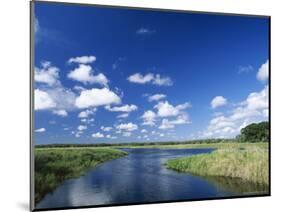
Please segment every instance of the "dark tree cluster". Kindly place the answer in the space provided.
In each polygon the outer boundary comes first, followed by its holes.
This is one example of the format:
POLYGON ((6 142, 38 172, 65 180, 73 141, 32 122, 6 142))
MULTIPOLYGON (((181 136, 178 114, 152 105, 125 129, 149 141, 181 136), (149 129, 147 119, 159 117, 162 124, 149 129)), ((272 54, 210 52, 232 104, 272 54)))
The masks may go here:
POLYGON ((240 134, 237 138, 239 142, 253 142, 251 143, 258 142, 268 142, 269 140, 269 133, 270 135, 269 128, 269 122, 261 122, 259 123, 254 123, 249 125, 244 128, 241 129, 240 134))

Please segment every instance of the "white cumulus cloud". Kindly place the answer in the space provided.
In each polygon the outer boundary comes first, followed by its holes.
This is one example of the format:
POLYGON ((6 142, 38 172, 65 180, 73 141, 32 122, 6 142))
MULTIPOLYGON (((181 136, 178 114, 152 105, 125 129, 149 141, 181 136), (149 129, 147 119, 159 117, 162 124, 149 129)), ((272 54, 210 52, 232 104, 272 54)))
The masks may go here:
POLYGON ((265 88, 259 92, 253 92, 249 94, 247 98, 243 101, 237 104, 232 110, 225 114, 221 113, 221 114, 211 119, 208 126, 206 130, 201 133, 201 137, 222 137, 226 138, 229 137, 233 137, 239 134, 240 129, 251 123, 254 123, 262 121, 268 120, 268 86, 265 86, 265 88))
POLYGON ((177 118, 173 120, 163 119, 161 125, 160 124, 159 129, 165 130, 166 129, 172 129, 176 126, 174 125, 190 124, 191 123, 187 114, 182 114, 177 117, 177 118))
POLYGON ((93 89, 81 91, 80 96, 77 97, 75 101, 75 103, 76 107, 81 108, 95 107, 100 106, 114 104, 119 104, 121 101, 121 99, 113 92, 107 88, 97 89, 99 88, 93 88, 93 89))
POLYGON ((160 124, 159 129, 166 130, 167 129, 171 129, 175 127, 175 125, 170 123, 168 119, 163 119, 161 125, 160 124))
POLYGON ((81 92, 79 91, 87 90, 85 88, 81 86, 76 85, 72 88, 75 90, 81 92))
POLYGON ((146 129, 142 129, 141 132, 142 133, 147 133, 147 130, 146 129))
POLYGON ((89 124, 95 121, 95 119, 93 118, 82 118, 80 121, 86 124, 89 124))
POLYGON ((135 73, 127 78, 128 81, 133 83, 142 84, 150 83, 161 86, 171 86, 173 84, 172 80, 168 77, 161 77, 160 74, 156 74, 156 75, 152 73, 149 73, 145 75, 143 75, 139 73, 135 73))
POLYGON ((80 64, 79 63, 79 67, 75 68, 74 70, 70 71, 68 75, 67 75, 69 79, 75 80, 81 82, 85 84, 99 84, 103 86, 107 86, 108 82, 109 82, 105 75, 101 73, 100 73, 97 75, 93 75, 94 72, 91 66, 90 65, 80 64))
POLYGON ((222 96, 217 96, 213 98, 211 102, 211 106, 213 109, 223 106, 227 104, 227 99, 222 96))
POLYGON ((68 116, 68 114, 66 110, 62 109, 58 110, 54 110, 53 113, 54 114, 59 116, 64 117, 68 116))
POLYGON ((35 68, 35 80, 39 85, 37 85, 41 87, 35 89, 34 94, 34 98, 35 110, 47 110, 52 111, 53 114, 64 117, 68 116, 68 112, 76 109, 75 102, 76 98, 76 94, 72 90, 67 88, 63 86, 59 80, 59 69, 51 64, 51 62, 47 61, 43 61, 45 62, 41 62, 41 66, 39 70, 39 68, 35 68), (42 86, 41 84, 46 84, 42 86))
POLYGON ((146 125, 153 126, 155 125, 155 120, 157 116, 152 110, 147 110, 149 111, 145 111, 143 115, 140 117, 144 120, 143 121, 142 125, 146 125))
POLYGON ((262 64, 257 73, 257 79, 263 82, 268 80, 269 74, 269 62, 268 60, 263 64, 262 64))
POLYGON ((86 130, 87 128, 87 126, 83 125, 79 125, 77 128, 77 130, 82 131, 86 130))
POLYGON ((170 123, 175 125, 186 124, 190 124, 191 122, 189 119, 188 115, 186 114, 182 114, 180 115, 174 120, 169 121, 170 123))
POLYGON ((148 101, 150 102, 154 101, 158 101, 164 98, 166 98, 166 95, 162 94, 155 94, 153 95, 148 97, 148 101))
POLYGON ((94 138, 103 138, 104 136, 105 135, 99 132, 96 133, 93 133, 92 136, 94 138))
POLYGON ((153 107, 156 108, 158 110, 157 114, 159 117, 163 117, 176 116, 180 114, 187 108, 191 107, 191 104, 189 102, 183 103, 185 104, 180 104, 176 106, 171 105, 168 101, 164 101, 166 102, 160 102, 156 105, 153 107))
POLYGON ((47 130, 44 128, 38 128, 40 129, 36 129, 35 132, 40 132, 38 133, 44 132, 47 130))
POLYGON ((40 110, 51 109, 56 107, 56 103, 54 101, 47 92, 43 91, 39 89, 35 89, 34 94, 34 106, 35 110, 40 110))
POLYGON ((132 104, 133 105, 127 105, 129 104, 121 106, 110 107, 110 105, 108 105, 104 108, 107 110, 113 112, 124 112, 129 113, 138 109, 138 107, 137 106, 132 104))
POLYGON ((153 81, 152 82, 153 84, 161 86, 169 86, 173 85, 173 84, 172 80, 168 77, 162 77, 158 74, 156 74, 153 81))
POLYGON ((68 89, 61 86, 58 87, 45 90, 51 98, 52 98, 56 105, 56 109, 58 110, 62 109, 67 111, 75 109, 75 101, 76 97, 75 93, 68 89))
POLYGON ((49 86, 53 86, 59 83, 59 79, 58 81, 59 75, 59 70, 57 67, 50 65, 52 64, 48 61, 45 61, 41 63, 41 68, 39 68, 35 67, 35 71, 34 78, 35 82, 48 84, 49 86))
POLYGON ((116 117, 122 119, 123 118, 127 118, 129 115, 129 113, 124 113, 119 115, 116 117))
POLYGON ((116 129, 121 130, 129 131, 133 131, 138 129, 138 126, 137 125, 130 122, 131 123, 124 123, 123 125, 123 123, 116 126, 116 129))
POLYGON ((84 111, 81 111, 78 115, 79 118, 87 118, 91 115, 95 113, 96 109, 96 108, 92 109, 88 109, 84 111))
POLYGON ((74 63, 85 64, 92 63, 96 61, 96 57, 94 56, 81 56, 79 57, 74 57, 69 59, 68 62, 69 63, 74 63))
POLYGON ((154 75, 151 73, 149 73, 145 75, 143 75, 139 73, 136 73, 128 77, 128 81, 132 82, 133 83, 144 84, 150 82, 154 79, 154 75))
POLYGON ((106 132, 108 132, 112 130, 114 128, 110 127, 107 127, 101 126, 101 130, 102 130, 106 132))

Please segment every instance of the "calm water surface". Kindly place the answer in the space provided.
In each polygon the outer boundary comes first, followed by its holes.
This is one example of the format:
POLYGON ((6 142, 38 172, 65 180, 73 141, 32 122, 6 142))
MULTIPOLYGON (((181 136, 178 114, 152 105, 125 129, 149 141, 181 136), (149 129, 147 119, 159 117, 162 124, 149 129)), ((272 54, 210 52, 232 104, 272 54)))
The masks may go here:
POLYGON ((181 200, 187 200, 207 198, 222 197, 247 194, 247 192, 252 192, 258 189, 263 189, 247 183, 247 187, 240 182, 234 180, 210 179, 206 179, 199 177, 166 169, 164 165, 167 159, 205 153, 210 153, 213 149, 122 149, 130 154, 125 157, 107 162, 91 170, 79 178, 66 181, 53 192, 46 195, 36 206, 36 208, 46 208, 69 207, 93 205, 138 203, 162 201, 181 200))

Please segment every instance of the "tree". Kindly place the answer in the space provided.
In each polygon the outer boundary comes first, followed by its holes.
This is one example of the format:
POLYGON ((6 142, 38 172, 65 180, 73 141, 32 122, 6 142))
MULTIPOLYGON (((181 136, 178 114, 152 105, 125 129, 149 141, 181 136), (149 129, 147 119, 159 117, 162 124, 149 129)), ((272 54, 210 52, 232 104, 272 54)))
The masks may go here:
POLYGON ((237 136, 237 138, 239 142, 268 142, 269 140, 269 122, 261 122, 259 123, 254 123, 242 128, 240 132, 241 134, 237 136))

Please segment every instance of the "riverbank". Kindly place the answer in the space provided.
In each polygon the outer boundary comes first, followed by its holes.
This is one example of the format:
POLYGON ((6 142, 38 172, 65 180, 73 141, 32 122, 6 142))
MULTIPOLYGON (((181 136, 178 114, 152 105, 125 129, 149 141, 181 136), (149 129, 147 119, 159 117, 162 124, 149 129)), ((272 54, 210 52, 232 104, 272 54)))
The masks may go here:
POLYGON ((35 151, 35 203, 39 202, 46 194, 52 191, 60 184, 66 179, 75 178, 80 176, 84 174, 87 170, 107 161, 125 156, 127 153, 123 151, 114 149, 106 148, 41 148, 36 148, 35 151))
POLYGON ((168 160, 166 164, 167 168, 175 170, 181 172, 185 172, 204 177, 223 177, 238 178, 246 181, 268 185, 269 181, 269 172, 268 143, 261 143, 257 144, 253 143, 254 144, 247 144, 237 145, 220 148, 209 154, 203 154, 199 155, 168 160))

